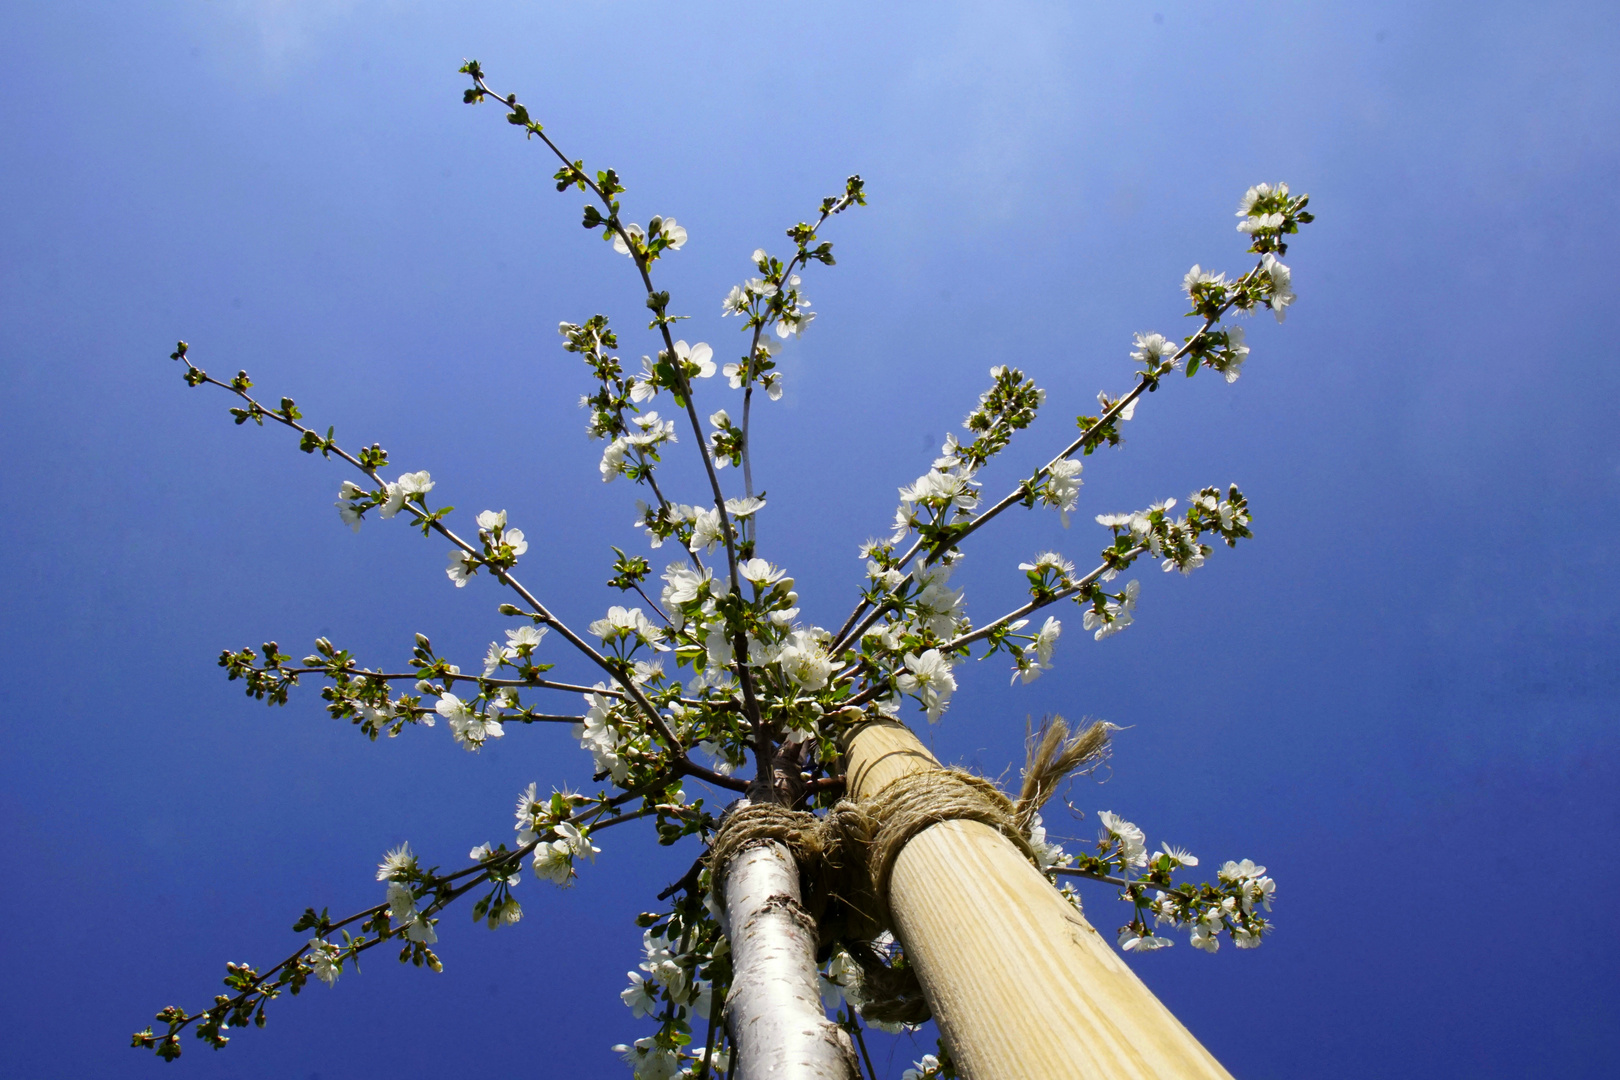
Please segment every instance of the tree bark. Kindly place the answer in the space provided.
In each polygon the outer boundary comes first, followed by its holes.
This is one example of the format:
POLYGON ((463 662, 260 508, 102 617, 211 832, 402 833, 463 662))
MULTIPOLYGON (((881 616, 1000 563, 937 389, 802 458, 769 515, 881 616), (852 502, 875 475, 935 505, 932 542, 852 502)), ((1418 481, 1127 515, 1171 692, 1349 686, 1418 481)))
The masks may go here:
MULTIPOLYGON (((944 1040, 963 1076, 971 1080, 1232 1080, 1226 1071, 1153 995, 1087 921, 999 831, 980 822, 953 820, 931 826, 910 839, 895 861, 887 897, 898 938, 918 976, 944 1040)), ((939 768, 938 762, 903 724, 866 725, 849 741, 847 777, 850 795, 866 800, 902 775, 939 768)))
POLYGON ((724 884, 725 908, 733 959, 733 983, 726 1005, 727 1024, 735 1051, 735 1077, 750 1080, 857 1080, 855 1052, 849 1035, 827 1018, 821 1001, 818 968, 815 960, 816 926, 802 905, 798 866, 783 845, 769 842, 744 849, 730 861, 724 884))

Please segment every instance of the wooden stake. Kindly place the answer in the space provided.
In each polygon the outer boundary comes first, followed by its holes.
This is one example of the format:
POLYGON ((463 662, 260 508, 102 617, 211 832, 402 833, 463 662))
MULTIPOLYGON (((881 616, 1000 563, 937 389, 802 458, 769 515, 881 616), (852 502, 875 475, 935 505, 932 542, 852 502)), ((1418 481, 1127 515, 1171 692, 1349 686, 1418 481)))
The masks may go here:
MULTIPOLYGON (((894 863, 888 900, 898 938, 917 974, 951 1055, 967 1080, 1104 1080, 1231 1079, 1229 1074, 1157 999, 1085 919, 1000 832, 979 822, 953 820, 930 826, 908 842, 894 863)), ((879 722, 859 729, 848 746, 848 792, 866 800, 903 775, 940 768, 938 762, 904 724, 879 722)))

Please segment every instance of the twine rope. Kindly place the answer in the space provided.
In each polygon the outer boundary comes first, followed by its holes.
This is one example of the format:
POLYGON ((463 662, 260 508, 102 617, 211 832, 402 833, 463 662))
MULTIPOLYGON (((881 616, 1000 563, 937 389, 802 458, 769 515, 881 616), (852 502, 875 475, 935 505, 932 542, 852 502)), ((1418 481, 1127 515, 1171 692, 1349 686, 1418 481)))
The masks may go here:
POLYGON ((1037 812, 1062 779, 1084 764, 1095 765, 1105 755, 1110 725, 1099 723, 1070 735, 1062 718, 1056 718, 1030 742, 1023 787, 1017 804, 990 781, 960 769, 936 767, 899 777, 865 800, 842 800, 821 816, 773 804, 738 802, 723 818, 709 854, 711 879, 720 890, 731 862, 746 849, 768 843, 779 843, 791 854, 799 870, 803 906, 815 921, 822 950, 839 943, 862 970, 858 1005, 866 1018, 880 1022, 921 1024, 931 1015, 913 967, 890 967, 881 951, 869 944, 894 924, 887 900, 894 864, 907 843, 930 826, 953 820, 978 821, 1002 833, 1038 869, 1041 862, 1025 834, 1037 812))

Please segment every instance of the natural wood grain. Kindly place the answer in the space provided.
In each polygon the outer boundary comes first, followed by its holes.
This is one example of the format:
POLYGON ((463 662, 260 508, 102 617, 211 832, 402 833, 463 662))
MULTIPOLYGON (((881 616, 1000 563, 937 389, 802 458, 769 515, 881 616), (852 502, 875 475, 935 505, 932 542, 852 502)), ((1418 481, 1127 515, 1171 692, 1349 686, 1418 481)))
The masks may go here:
MULTIPOLYGON (((913 838, 896 859, 888 895, 897 936, 918 973, 935 1018, 961 1072, 970 1080, 1231 1078, 1087 922, 1002 834, 983 823, 957 820, 931 826, 913 838)), ((868 799, 900 776, 940 766, 908 729, 896 723, 868 725, 855 734, 848 748, 848 780, 853 796, 868 799)))

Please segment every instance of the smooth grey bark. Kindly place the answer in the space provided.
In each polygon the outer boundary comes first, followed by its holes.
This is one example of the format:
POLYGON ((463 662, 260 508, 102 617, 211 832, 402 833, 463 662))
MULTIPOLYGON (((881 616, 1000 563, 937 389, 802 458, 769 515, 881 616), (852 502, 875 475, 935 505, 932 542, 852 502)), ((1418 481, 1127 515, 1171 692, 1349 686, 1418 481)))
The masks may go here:
POLYGON ((816 926, 802 905, 798 869, 790 852, 779 843, 765 842, 737 853, 728 866, 724 888, 727 929, 733 956, 733 983, 726 1002, 727 1025, 734 1049, 735 1075, 740 1080, 859 1080, 854 1048, 849 1035, 827 1017, 821 1001, 818 968, 815 960, 816 926))

